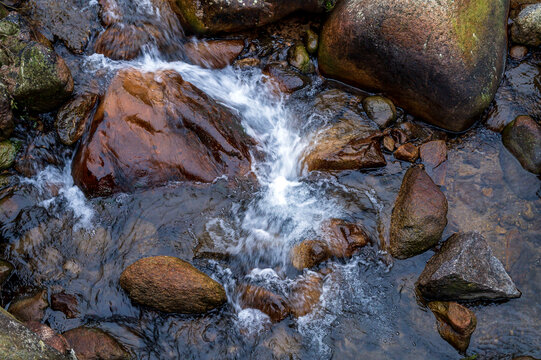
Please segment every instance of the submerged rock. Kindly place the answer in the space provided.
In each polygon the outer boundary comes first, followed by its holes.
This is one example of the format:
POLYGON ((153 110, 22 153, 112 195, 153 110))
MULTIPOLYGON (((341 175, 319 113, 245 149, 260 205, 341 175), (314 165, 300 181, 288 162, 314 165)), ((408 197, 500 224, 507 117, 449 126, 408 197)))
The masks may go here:
POLYGON ((141 259, 126 268, 120 278, 120 285, 128 294, 133 301, 165 312, 194 313, 204 313, 222 305, 227 300, 223 286, 185 261, 174 257, 166 256, 155 256, 141 259))
POLYGON ((526 6, 514 20, 514 22, 511 28, 511 35, 513 42, 534 47, 541 45, 541 3, 526 6))
POLYGON ((437 185, 442 186, 445 184, 445 179, 447 171, 447 147, 444 140, 435 140, 424 143, 420 147, 420 154, 421 160, 425 167, 427 173, 437 185))
POLYGON ((225 107, 215 101, 191 84, 183 80, 178 73, 171 71, 144 73, 133 69, 120 71, 113 80, 93 119, 89 135, 79 148, 73 162, 72 173, 76 184, 89 196, 106 195, 121 191, 126 192, 163 184, 169 181, 190 181, 211 182, 222 175, 241 176, 250 171, 250 159, 249 148, 254 141, 246 135, 240 124, 240 119, 225 107))
POLYGON ((509 0, 454 1, 450 2, 405 0, 344 0, 339 3, 326 22, 320 35, 319 66, 323 74, 366 89, 383 92, 397 104, 412 114, 430 123, 448 130, 458 132, 468 129, 491 102, 500 81, 507 53, 506 25, 509 0))
POLYGON ((395 121, 397 116, 396 109, 392 101, 384 97, 380 96, 369 96, 364 99, 362 103, 364 109, 370 119, 377 123, 380 128, 383 129, 391 125, 395 121))
POLYGON ((332 219, 322 225, 323 229, 322 229, 329 248, 330 255, 337 258, 350 258, 362 248, 370 243, 370 239, 362 227, 356 224, 340 219, 332 219))
POLYGON ((288 297, 292 314, 296 317, 304 316, 313 311, 313 309, 319 302, 320 297, 323 291, 323 277, 317 273, 309 272, 306 276, 299 279, 291 286, 289 297, 288 297))
POLYGON ((10 306, 8 310, 12 314, 19 320, 23 322, 33 321, 40 322, 43 318, 45 313, 45 309, 50 306, 47 299, 47 290, 41 290, 31 297, 27 297, 14 302, 10 306))
POLYGON ((434 255, 427 263, 416 284, 422 295, 428 299, 453 300, 492 300, 516 298, 522 295, 505 270, 501 262, 493 255, 490 247, 484 238, 479 233, 458 233, 451 236, 443 245, 439 252, 434 255))
POLYGON ((79 312, 77 308, 78 306, 78 302, 77 298, 73 295, 64 293, 65 292, 62 292, 51 295, 51 307, 53 310, 60 311, 65 314, 66 318, 71 319, 76 318, 79 312))
POLYGON ((305 240, 291 248, 291 258, 293 266, 298 270, 302 270, 306 268, 311 268, 328 259, 331 257, 331 252, 327 243, 320 240, 305 240))
POLYGON ((2 285, 6 280, 8 280, 14 269, 13 265, 6 261, 0 260, 0 290, 2 285))
POLYGON ((189 61, 194 64, 205 68, 220 69, 232 64, 235 59, 241 54, 244 48, 244 40, 207 40, 205 41, 189 42, 184 45, 184 51, 189 61))
POLYGON ((35 321, 31 321, 24 324, 27 328, 36 334, 43 342, 56 350, 62 354, 66 354, 70 348, 70 346, 62 335, 57 334, 55 331, 48 326, 35 321))
POLYGON ((257 309, 268 315, 273 322, 280 322, 290 314, 290 309, 286 299, 281 296, 261 287, 250 285, 242 285, 240 291, 240 303, 243 308, 252 308, 257 309))
POLYGON ((477 320, 475 314, 467 308, 455 302, 442 302, 437 301, 428 303, 428 306, 434 314, 438 322, 438 331, 442 338, 448 342, 460 352, 465 352, 469 345, 471 336, 475 329, 477 324, 477 320))
POLYGON ((448 204, 445 196, 426 173, 421 166, 411 166, 404 176, 400 190, 392 211, 390 233, 390 251, 393 257, 403 259, 420 254, 424 252, 437 244, 447 223, 447 216, 448 204))
POLYGON ((105 332, 99 329, 82 327, 79 327, 63 333, 64 337, 75 352, 78 360, 128 360, 132 358, 123 346, 111 336, 105 332))
POLYGON ((96 104, 98 100, 98 95, 90 93, 86 93, 78 96, 66 104, 58 111, 55 123, 55 127, 58 135, 62 143, 66 145, 72 145, 82 137, 87 124, 91 121, 91 117, 96 104))
POLYGON ((541 126, 529 116, 518 116, 515 120, 507 125, 502 132, 502 141, 505 146, 519 161, 525 169, 537 175, 541 175, 541 126))

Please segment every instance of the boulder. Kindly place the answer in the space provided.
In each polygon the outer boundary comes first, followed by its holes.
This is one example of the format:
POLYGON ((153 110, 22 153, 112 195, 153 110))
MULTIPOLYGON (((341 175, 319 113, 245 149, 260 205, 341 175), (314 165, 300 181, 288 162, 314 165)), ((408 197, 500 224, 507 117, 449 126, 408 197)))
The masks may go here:
POLYGON ((0 306, 0 358, 4 360, 36 359, 45 360, 68 360, 68 358, 51 347, 2 308, 0 306))
POLYGON ((394 258, 403 259, 418 255, 429 249, 437 244, 447 223, 447 215, 448 205, 445 196, 426 173, 421 166, 411 166, 404 176, 400 190, 392 211, 390 233, 390 252, 394 258))
POLYGON ((229 110, 206 95, 175 72, 171 71, 144 73, 134 69, 120 71, 114 78, 97 110, 91 125, 88 137, 81 144, 73 161, 72 172, 76 184, 89 196, 106 195, 121 191, 126 192, 163 184, 169 181, 188 181, 211 182, 222 175, 239 176, 247 174, 250 170, 250 159, 249 148, 253 141, 245 133, 240 124, 240 119, 229 110))
POLYGON ((505 270, 501 262, 493 255, 490 247, 482 235, 475 233, 458 233, 451 236, 443 245, 439 252, 434 255, 427 263, 416 284, 422 296, 428 299, 449 300, 494 300, 516 298, 522 296, 505 270))
POLYGON ((534 47, 541 45, 541 3, 536 4, 532 4, 525 7, 514 20, 514 22, 511 28, 511 35, 513 42, 534 47))
POLYGON ((205 34, 223 32, 236 32, 265 25, 280 19, 296 11, 321 12, 333 10, 336 0, 269 0, 265 1, 243 0, 170 0, 173 9, 177 12, 184 27, 198 34, 205 34))
POLYGON ((0 142, 0 170, 4 170, 12 167, 15 162, 17 153, 19 149, 19 145, 9 140, 4 140, 0 142))
POLYGON ((221 69, 232 64, 235 59, 241 54, 244 48, 244 40, 210 40, 193 42, 189 42, 184 45, 184 49, 187 59, 194 64, 206 68, 221 69))
POLYGON ((2 260, 0 260, 0 288, 5 281, 8 280, 14 269, 13 265, 6 261, 2 260))
POLYGON ((239 301, 242 308, 254 308, 268 315, 273 322, 279 322, 286 318, 290 312, 290 308, 285 298, 268 290, 258 286, 250 285, 244 285, 240 287, 240 294, 239 301))
POLYGON ((408 112, 432 124, 453 132, 465 131, 473 124, 492 101, 503 72, 507 51, 507 17, 509 0, 450 1, 384 0, 343 0, 338 4, 325 23, 321 33, 318 57, 320 70, 325 75, 366 89, 384 93, 408 112))
POLYGON ((425 143, 420 146, 420 154, 421 160, 425 167, 427 173, 437 185, 442 186, 445 184, 445 180, 447 167, 447 147, 444 140, 433 140, 425 143))
POLYGON ((410 162, 414 162, 418 159, 419 155, 419 149, 414 145, 410 143, 405 143, 397 148, 394 153, 394 156, 396 159, 410 162))
POLYGON ((441 337, 461 352, 465 352, 469 345, 471 336, 475 329, 477 324, 477 320, 475 314, 467 308, 455 302, 445 302, 436 301, 428 303, 428 306, 434 314, 438 323, 438 331, 441 337))
POLYGON ((44 324, 35 321, 31 321, 24 324, 27 328, 36 334, 44 342, 48 345, 62 354, 67 354, 70 347, 66 340, 63 336, 58 334, 52 329, 48 326, 44 324))
POLYGON ((305 240, 291 248, 291 258, 293 266, 297 269, 301 271, 306 268, 311 268, 328 259, 332 256, 328 245, 326 242, 319 240, 305 240))
POLYGON ((78 360, 128 360, 133 358, 120 343, 107 333, 99 329, 82 327, 79 327, 63 333, 63 336, 75 352, 78 360))
POLYGON ((515 120, 507 125, 502 132, 502 141, 504 145, 518 160, 525 169, 537 175, 541 175, 541 126, 529 116, 518 116, 515 120))
POLYGON ((72 145, 81 138, 84 132, 86 125, 90 123, 94 108, 98 100, 98 95, 90 93, 86 93, 76 97, 72 100, 61 107, 57 114, 55 125, 57 133, 62 143, 66 145, 72 145))
POLYGON ((204 313, 224 304, 227 299, 223 286, 185 261, 174 257, 166 256, 155 256, 141 259, 126 268, 120 276, 120 285, 128 294, 133 301, 165 312, 192 313, 204 313))
POLYGON ((396 109, 392 101, 384 97, 380 96, 369 96, 364 99, 362 103, 364 109, 370 119, 377 123, 380 128, 382 129, 386 128, 392 124, 396 120, 397 114, 396 109))
POLYGON ((23 322, 33 321, 37 322, 41 322, 44 316, 45 310, 49 305, 47 298, 47 290, 41 290, 31 297, 27 297, 16 301, 11 304, 8 310, 13 315, 19 320, 23 322))
POLYGON ((66 318, 71 319, 76 318, 79 312, 78 309, 78 302, 77 298, 73 295, 64 293, 65 292, 56 293, 51 296, 51 307, 53 310, 60 311, 65 314, 66 318))

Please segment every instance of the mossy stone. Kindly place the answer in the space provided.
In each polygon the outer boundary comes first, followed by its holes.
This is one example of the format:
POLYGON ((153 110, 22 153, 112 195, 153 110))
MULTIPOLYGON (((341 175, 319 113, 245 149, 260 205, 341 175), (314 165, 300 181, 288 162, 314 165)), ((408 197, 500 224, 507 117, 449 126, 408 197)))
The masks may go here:
POLYGON ((17 152, 19 148, 18 144, 13 142, 9 140, 5 140, 0 142, 0 170, 4 170, 10 168, 14 164, 17 152))

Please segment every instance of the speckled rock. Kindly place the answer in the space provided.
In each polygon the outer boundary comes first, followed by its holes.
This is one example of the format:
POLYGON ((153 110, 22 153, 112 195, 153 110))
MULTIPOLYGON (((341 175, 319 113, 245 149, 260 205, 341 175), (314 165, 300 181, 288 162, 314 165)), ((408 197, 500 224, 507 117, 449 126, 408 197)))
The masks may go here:
POLYGON ((458 233, 451 236, 443 245, 439 252, 434 255, 427 263, 416 284, 421 294, 427 299, 450 300, 488 300, 507 299, 520 297, 521 294, 505 270, 501 262, 493 255, 490 247, 484 238, 479 233, 458 233))
POLYGON ((25 322, 24 324, 27 328, 39 336, 40 339, 48 345, 56 350, 62 354, 66 354, 70 348, 70 346, 62 335, 57 334, 53 329, 46 325, 35 321, 25 322))
POLYGON ((97 94, 87 93, 78 96, 66 104, 58 111, 55 123, 55 127, 58 135, 62 143, 66 145, 72 145, 81 138, 87 125, 91 120, 98 98, 97 94))
POLYGON ((40 322, 43 318, 45 310, 49 305, 47 298, 47 290, 41 290, 31 297, 27 297, 16 301, 11 304, 8 310, 12 314, 19 320, 24 322, 33 321, 40 322))
POLYGON ((297 69, 303 73, 309 73, 315 70, 314 66, 311 61, 308 53, 303 44, 297 44, 293 46, 288 50, 288 60, 289 64, 297 69))
POLYGON ((130 355, 122 345, 111 336, 105 332, 99 329, 82 327, 79 327, 63 333, 63 335, 75 352, 78 360, 129 360, 133 358, 130 355))
POLYGON ((541 126, 529 116, 519 116, 505 127, 502 133, 502 141, 505 146, 519 161, 525 169, 537 175, 541 175, 541 126))
POLYGON ((19 147, 17 144, 9 140, 0 141, 0 170, 8 169, 15 163, 16 155, 18 151, 19 147))
POLYGON ((511 28, 511 35, 513 42, 530 46, 537 46, 541 45, 541 3, 526 6, 514 20, 514 22, 511 28))

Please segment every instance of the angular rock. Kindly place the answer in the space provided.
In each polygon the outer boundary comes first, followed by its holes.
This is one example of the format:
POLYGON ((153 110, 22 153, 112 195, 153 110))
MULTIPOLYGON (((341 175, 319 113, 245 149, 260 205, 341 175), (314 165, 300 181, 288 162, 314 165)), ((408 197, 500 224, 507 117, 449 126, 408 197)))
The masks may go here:
POLYGON ((338 3, 326 22, 320 35, 319 64, 321 72, 325 75, 366 89, 384 93, 410 113, 430 123, 445 129, 456 132, 467 130, 492 101, 502 75, 507 52, 506 26, 509 0, 450 1, 384 0, 345 0, 338 3))
POLYGON ((291 287, 289 297, 288 297, 292 314, 296 317, 304 316, 311 312, 318 303, 323 290, 322 288, 323 284, 323 279, 321 275, 316 273, 310 273, 306 276, 301 278, 291 287))
POLYGON ((223 32, 235 32, 265 25, 280 19, 296 11, 322 12, 331 10, 336 2, 335 0, 278 0, 256 1, 234 0, 170 0, 172 7, 178 14, 184 27, 198 34, 203 34, 223 32))
POLYGON ((424 143, 420 147, 420 156, 427 173, 437 185, 442 186, 445 184, 445 179, 447 171, 447 147, 444 140, 435 140, 424 143))
POLYGON ((505 270, 501 262, 493 255, 490 247, 484 238, 479 233, 458 233, 451 236, 443 245, 439 252, 434 255, 427 263, 416 284, 422 296, 428 299, 449 300, 492 300, 516 298, 522 296, 505 270))
POLYGON ((39 336, 40 339, 48 345, 62 354, 66 354, 70 348, 70 346, 62 335, 57 334, 55 331, 48 326, 35 321, 31 321, 24 324, 27 328, 39 336))
POLYGON ((120 276, 120 285, 128 294, 133 301, 165 312, 192 313, 204 313, 222 305, 227 299, 223 286, 185 261, 174 257, 166 256, 155 256, 141 259, 126 268, 120 276))
POLYGON ((526 6, 514 20, 514 22, 511 28, 511 35, 513 42, 534 47, 541 45, 541 3, 526 6))
POLYGON ((0 260, 0 289, 2 285, 7 279, 8 280, 14 269, 13 265, 6 261, 0 260))
POLYGON ((298 270, 302 270, 306 268, 311 268, 328 259, 331 257, 331 252, 327 243, 320 240, 305 240, 291 248, 291 258, 293 266, 298 270))
POLYGON ((332 219, 323 224, 323 233, 327 242, 331 256, 339 258, 350 258, 363 247, 370 243, 370 238, 362 228, 356 224, 340 219, 332 219))
POLYGON ((220 69, 232 64, 235 59, 241 54, 244 48, 244 40, 207 40, 205 41, 189 42, 184 45, 184 51, 189 61, 194 64, 205 68, 220 69))
POLYGON ((261 287, 250 285, 242 285, 240 291, 240 296, 239 300, 242 307, 245 308, 252 308, 257 309, 268 315, 273 322, 279 322, 286 318, 290 312, 289 306, 286 300, 281 296, 261 287))
POLYGON ((15 302, 11 304, 8 310, 12 314, 19 320, 23 322, 27 322, 32 321, 39 322, 43 319, 45 310, 49 305, 47 298, 47 290, 41 290, 34 295, 30 297, 24 298, 15 302))
POLYGON ((53 310, 60 311, 65 314, 68 319, 76 318, 78 314, 78 302, 77 298, 73 295, 64 293, 65 292, 62 292, 51 295, 51 307, 53 310))
POLYGON ((88 196, 107 195, 118 191, 129 192, 134 190, 163 184, 169 181, 190 181, 211 182, 222 175, 241 176, 250 171, 250 160, 249 147, 253 142, 242 129, 239 118, 188 82, 184 81, 178 73, 172 71, 145 73, 132 69, 119 72, 112 82, 94 117, 88 137, 81 145, 73 161, 72 172, 75 182, 88 196))
POLYGON ((68 360, 68 358, 46 344, 35 334, 18 321, 0 306, 0 358, 4 360, 36 359, 43 360, 68 360))
POLYGON ((541 175, 541 126, 529 116, 519 116, 505 127, 502 133, 502 141, 505 146, 519 161, 525 169, 537 175, 541 175))
POLYGON ((371 120, 377 123, 380 128, 383 129, 391 125, 395 121, 397 116, 396 109, 392 101, 384 97, 380 96, 369 96, 364 99, 362 103, 365 111, 371 120))
POLYGON ((58 135, 62 143, 66 145, 72 145, 82 137, 87 124, 91 121, 91 117, 96 104, 98 100, 98 95, 90 93, 86 93, 76 97, 71 101, 67 103, 58 111, 55 123, 55 127, 58 135))
POLYGON ((271 82, 277 85, 280 91, 286 93, 292 93, 303 88, 309 84, 310 80, 305 76, 293 70, 284 68, 280 66, 274 65, 269 65, 264 69, 263 73, 269 77, 271 82))
POLYGON ((395 159, 411 162, 415 162, 419 156, 419 149, 414 145, 410 143, 407 143, 400 146, 395 150, 394 155, 395 159))
POLYGON ((400 190, 392 211, 390 233, 390 252, 394 258, 403 259, 420 254, 424 252, 437 244, 447 223, 447 215, 448 205, 445 196, 420 166, 411 166, 404 176, 400 190))
POLYGON ((9 140, 0 141, 0 170, 8 169, 8 168, 12 167, 15 162, 17 153, 19 148, 18 145, 9 140))
POLYGON ((105 332, 99 329, 82 327, 79 327, 63 333, 63 336, 74 350, 78 360, 128 360, 132 358, 123 346, 111 336, 105 332))
POLYGON ((428 306, 434 314, 438 322, 438 331, 443 338, 460 352, 465 352, 469 345, 471 336, 475 329, 477 324, 477 320, 475 314, 467 308, 455 302, 442 302, 436 301, 428 303, 428 306))

